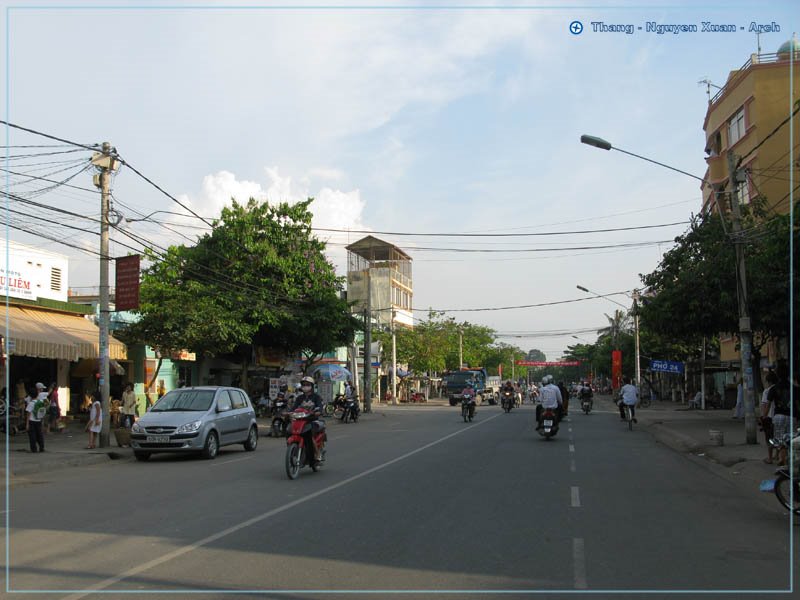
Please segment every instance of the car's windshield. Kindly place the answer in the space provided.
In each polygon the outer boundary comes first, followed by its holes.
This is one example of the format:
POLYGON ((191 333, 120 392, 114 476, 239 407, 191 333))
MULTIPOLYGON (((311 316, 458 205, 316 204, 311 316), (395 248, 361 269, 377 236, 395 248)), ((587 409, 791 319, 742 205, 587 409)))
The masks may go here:
POLYGON ((168 393, 155 403, 150 412, 185 411, 206 411, 211 407, 214 397, 214 390, 175 390, 168 393))

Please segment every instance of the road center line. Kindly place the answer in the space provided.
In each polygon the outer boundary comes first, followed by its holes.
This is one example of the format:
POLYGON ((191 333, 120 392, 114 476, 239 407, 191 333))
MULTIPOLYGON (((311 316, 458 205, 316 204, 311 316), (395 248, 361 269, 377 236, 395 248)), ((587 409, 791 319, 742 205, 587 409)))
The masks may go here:
POLYGON ((572 453, 576 452, 575 451, 575 446, 572 444, 570 444, 569 447, 569 451, 572 453))
POLYGON ((240 458, 224 461, 214 461, 210 466, 214 467, 215 466, 223 465, 252 459, 254 456, 250 455, 252 456, 248 456, 240 458))
POLYGON ((420 447, 414 450, 322 489, 277 508, 261 514, 188 545, 182 547, 130 569, 116 576, 108 578, 92 585, 77 593, 65 596, 63 600, 79 600, 128 578, 137 575, 157 566, 161 566, 166 562, 180 557, 229 535, 294 508, 299 505, 303 504, 388 467, 446 441, 451 438, 484 424, 500 416, 505 413, 499 413, 493 416, 457 431, 420 447))
POLYGON ((584 539, 580 538, 573 538, 573 552, 574 574, 574 587, 577 589, 587 589, 586 572, 586 564, 584 539))
POLYGON ((570 471, 574 473, 575 471, 576 473, 576 464, 574 459, 572 459, 570 465, 570 471))
POLYGON ((577 508, 581 506, 579 494, 579 488, 576 486, 571 486, 571 506, 577 508))

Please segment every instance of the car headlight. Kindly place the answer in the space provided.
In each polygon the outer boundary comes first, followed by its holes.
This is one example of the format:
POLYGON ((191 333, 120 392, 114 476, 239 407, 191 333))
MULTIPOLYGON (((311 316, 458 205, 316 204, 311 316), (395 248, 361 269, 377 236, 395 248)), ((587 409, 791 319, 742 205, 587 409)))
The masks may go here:
POLYGON ((137 422, 132 425, 131 431, 134 433, 145 433, 145 428, 142 426, 137 422))
POLYGON ((202 420, 197 420, 180 426, 176 429, 175 433, 193 433, 199 430, 202 424, 202 420))

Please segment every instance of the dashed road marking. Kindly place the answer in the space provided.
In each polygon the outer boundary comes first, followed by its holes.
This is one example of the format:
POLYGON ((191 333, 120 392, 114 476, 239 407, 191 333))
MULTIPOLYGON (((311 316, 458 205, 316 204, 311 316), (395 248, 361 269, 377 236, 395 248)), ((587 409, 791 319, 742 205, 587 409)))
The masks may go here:
POLYGON ((570 467, 570 471, 574 473, 575 471, 576 473, 576 464, 574 459, 572 459, 571 462, 570 467))
POLYGON ((587 589, 586 570, 585 544, 583 538, 573 538, 574 584, 575 589, 587 589))
POLYGON ((579 492, 579 488, 576 486, 571 486, 571 506, 576 508, 581 506, 579 492))
POLYGON ((575 451, 575 446, 572 444, 570 444, 569 447, 569 451, 572 453, 576 452, 575 451))

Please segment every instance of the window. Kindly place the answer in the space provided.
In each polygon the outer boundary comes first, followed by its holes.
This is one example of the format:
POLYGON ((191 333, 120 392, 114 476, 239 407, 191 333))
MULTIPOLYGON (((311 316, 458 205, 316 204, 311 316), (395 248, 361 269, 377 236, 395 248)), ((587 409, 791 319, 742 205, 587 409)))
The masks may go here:
POLYGON ((745 121, 744 108, 742 108, 733 116, 728 125, 728 147, 733 145, 745 135, 745 121))
POLYGON ((62 279, 62 272, 60 268, 51 267, 51 291, 61 291, 62 279))
POLYGON ((217 410, 220 412, 231 410, 232 405, 230 397, 228 394, 227 390, 224 390, 219 393, 217 404, 217 410))
POLYGON ((228 392, 231 398, 232 409, 237 409, 246 408, 247 405, 244 397, 242 393, 238 391, 234 390, 229 390, 228 392))
POLYGON ((739 205, 749 205, 751 198, 750 196, 749 185, 747 181, 737 184, 735 192, 735 198, 739 205))
POLYGON ((192 387, 192 366, 178 366, 178 379, 182 382, 185 387, 192 387))

